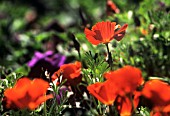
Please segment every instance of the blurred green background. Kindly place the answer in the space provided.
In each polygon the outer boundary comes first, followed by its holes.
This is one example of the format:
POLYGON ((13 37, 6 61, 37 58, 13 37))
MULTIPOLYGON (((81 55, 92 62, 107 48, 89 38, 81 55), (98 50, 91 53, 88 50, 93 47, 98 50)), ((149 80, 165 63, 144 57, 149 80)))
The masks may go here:
POLYGON ((118 42, 113 40, 110 45, 114 63, 114 68, 116 69, 125 65, 132 65, 141 69, 145 78, 152 77, 164 77, 162 78, 170 77, 170 0, 118 0, 112 0, 120 10, 120 13, 113 13, 112 15, 108 16, 106 12, 106 0, 35 0, 1 0, 0 5, 0 70, 9 73, 12 71, 19 71, 26 74, 29 70, 25 67, 27 62, 31 60, 35 51, 44 52, 48 50, 52 50, 58 53, 62 53, 68 57, 68 62, 78 59, 78 54, 75 49, 75 41, 79 43, 80 47, 80 53, 82 56, 82 61, 85 62, 86 58, 83 53, 90 51, 94 54, 99 53, 101 54, 106 51, 103 45, 95 46, 91 45, 86 39, 84 33, 84 27, 91 28, 96 23, 100 21, 115 21, 121 25, 128 23, 128 28, 126 34, 122 41, 118 42), (69 34, 74 34, 75 38, 71 38, 69 34))

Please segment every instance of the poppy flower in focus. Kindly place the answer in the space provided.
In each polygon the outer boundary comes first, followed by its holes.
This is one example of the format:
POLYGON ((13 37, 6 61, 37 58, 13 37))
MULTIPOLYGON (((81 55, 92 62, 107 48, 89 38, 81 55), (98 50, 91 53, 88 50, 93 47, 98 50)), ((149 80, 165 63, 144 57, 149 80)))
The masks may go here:
POLYGON ((84 32, 88 41, 93 44, 96 45, 100 44, 101 43, 106 44, 110 42, 111 40, 116 39, 118 41, 119 41, 124 37, 126 29, 128 26, 128 24, 125 24, 121 27, 120 25, 116 25, 116 22, 112 22, 106 21, 107 22, 101 21, 103 22, 99 22, 92 27, 92 30, 90 30, 86 28, 85 28, 84 32), (118 29, 119 28, 121 29, 118 29))
POLYGON ((153 108, 152 107, 153 111, 153 112, 157 112, 170 113, 170 86, 166 83, 159 80, 151 80, 147 82, 146 82, 142 91, 142 95, 146 98, 152 102, 153 108))
POLYGON ((124 95, 129 93, 133 93, 137 88, 138 87, 142 84, 143 84, 143 80, 141 71, 137 68, 130 66, 124 66, 124 67, 119 69, 115 71, 111 71, 104 74, 104 77, 110 81, 119 89, 118 92, 118 94, 124 96, 124 95))
POLYGON ((88 86, 87 89, 90 93, 91 94, 100 101, 104 104, 108 105, 112 105, 115 100, 117 96, 116 92, 117 88, 112 85, 113 84, 108 81, 104 81, 106 82, 101 83, 103 82, 98 82, 94 84, 88 86))
POLYGON ((107 0, 106 5, 106 12, 108 16, 112 14, 113 13, 119 13, 121 11, 119 9, 112 0, 107 0))
POLYGON ((65 79, 67 80, 66 83, 63 84, 68 85, 74 86, 80 83, 82 79, 81 68, 81 62, 76 61, 75 63, 63 64, 58 71, 55 72, 52 76, 52 81, 56 81, 54 80, 59 79, 60 76, 62 76, 62 80, 66 80, 65 79))
POLYGON ((31 110, 33 110, 38 107, 41 103, 51 98, 53 98, 53 96, 52 94, 48 95, 45 95, 47 90, 49 86, 48 82, 44 81, 45 80, 35 78, 34 80, 31 80, 25 77, 20 79, 19 79, 16 83, 13 88, 9 88, 5 90, 4 95, 6 98, 6 107, 9 108, 16 108, 23 109, 27 108, 31 110))

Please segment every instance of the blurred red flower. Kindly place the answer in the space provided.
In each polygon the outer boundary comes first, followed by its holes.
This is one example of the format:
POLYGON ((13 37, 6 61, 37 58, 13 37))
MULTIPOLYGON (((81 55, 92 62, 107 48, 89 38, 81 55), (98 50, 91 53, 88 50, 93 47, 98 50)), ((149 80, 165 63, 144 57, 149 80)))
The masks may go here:
POLYGON ((140 70, 138 68, 130 66, 127 65, 122 68, 119 69, 115 71, 111 71, 104 74, 104 76, 107 80, 108 81, 116 88, 117 88, 116 92, 117 96, 115 103, 117 107, 118 111, 120 115, 121 116, 131 116, 131 114, 136 108, 138 104, 139 100, 139 98, 141 94, 140 92, 136 91, 139 86, 143 84, 144 81, 143 80, 142 74, 140 70))
POLYGON ((150 114, 150 116, 170 116, 170 113, 158 112, 153 112, 153 110, 150 114))
POLYGON ((124 66, 124 67, 119 69, 115 71, 111 71, 104 74, 104 77, 110 81, 111 81, 113 85, 114 85, 119 89, 118 92, 119 95, 124 96, 125 94, 132 93, 136 90, 138 86, 142 85, 144 81, 143 80, 141 71, 137 68, 130 66, 124 66))
POLYGON ((112 22, 106 21, 107 22, 101 21, 103 22, 99 22, 92 27, 92 30, 90 30, 86 28, 85 28, 84 32, 88 41, 95 45, 97 45, 101 43, 104 43, 105 44, 110 42, 111 40, 116 39, 118 41, 119 41, 124 37, 126 29, 128 26, 128 24, 123 25, 121 28, 120 27, 120 25, 116 25, 116 22, 112 22), (119 30, 116 29, 120 28, 119 30))
POLYGON ((52 94, 48 95, 45 95, 48 87, 50 87, 49 86, 48 82, 44 81, 45 80, 35 78, 34 80, 31 80, 25 77, 20 79, 16 82, 16 83, 13 88, 9 88, 5 90, 4 95, 6 98, 7 102, 6 106, 8 107, 6 108, 16 108, 23 109, 27 108, 31 110, 33 110, 38 107, 41 103, 51 98, 53 98, 53 96, 52 94))
POLYGON ((107 0, 106 5, 106 12, 108 16, 112 14, 113 13, 119 13, 121 11, 119 9, 112 0, 107 0))
POLYGON ((75 63, 71 63, 62 65, 59 70, 55 72, 52 76, 52 80, 55 81, 53 80, 59 79, 60 76, 62 76, 62 80, 66 80, 65 79, 67 80, 66 83, 63 84, 68 85, 74 86, 80 83, 82 79, 81 68, 81 62, 76 61, 75 63))
POLYGON ((107 80, 104 82, 98 82, 88 86, 87 89, 89 92, 91 94, 96 98, 103 103, 107 105, 112 105, 115 101, 118 107, 117 108, 120 114, 131 114, 132 110, 137 107, 139 100, 140 92, 137 92, 136 90, 143 82, 143 80, 141 72, 139 69, 131 66, 126 66, 122 68, 115 71, 112 71, 104 74, 104 75, 107 80), (132 102, 131 100, 133 100, 133 104, 132 102))
POLYGON ((146 82, 142 91, 142 94, 143 96, 151 101, 153 105, 153 112, 157 112, 158 115, 160 113, 158 112, 163 113, 170 113, 170 86, 166 83, 159 80, 151 80, 147 82, 146 82))

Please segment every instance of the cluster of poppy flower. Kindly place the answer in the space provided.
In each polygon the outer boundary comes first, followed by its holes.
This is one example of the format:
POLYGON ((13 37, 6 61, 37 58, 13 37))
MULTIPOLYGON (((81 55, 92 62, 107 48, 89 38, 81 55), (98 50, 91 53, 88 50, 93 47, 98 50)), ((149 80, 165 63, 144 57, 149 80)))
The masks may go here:
MULTIPOLYGON (((96 98, 101 102, 109 106, 116 105, 118 111, 121 116, 128 115, 132 115, 138 105, 140 101, 140 97, 143 96, 148 99, 152 102, 152 110, 151 115, 157 116, 162 115, 168 115, 170 112, 170 93, 168 93, 170 90, 170 86, 166 83, 162 81, 158 80, 150 80, 144 83, 141 71, 138 68, 130 66, 124 66, 124 67, 114 71, 107 72, 103 75, 106 80, 103 82, 97 82, 93 84, 87 86, 87 89, 91 95, 92 95, 96 98), (143 87, 142 89, 139 87, 143 87)), ((23 109, 27 108, 33 110, 39 106, 43 102, 54 97, 52 94, 46 95, 46 90, 50 87, 48 82, 44 81, 45 80, 34 78, 36 79, 31 80, 25 77, 19 79, 13 88, 9 88, 5 90, 4 95, 6 99, 6 106, 9 108, 16 108, 23 109)), ((88 41, 95 45, 102 43, 107 45, 111 40, 115 39, 119 41, 124 37, 126 29, 129 26, 126 24, 121 27, 114 22, 105 21, 107 22, 100 22, 93 26, 91 31, 85 27, 85 34, 88 41)), ((75 86, 79 84, 82 80, 81 66, 81 62, 77 61, 75 63, 63 64, 60 67, 51 77, 53 82, 60 79, 65 80, 66 78, 66 83, 63 83, 67 86, 75 86)), ((61 83, 56 83, 59 84, 61 83)), ((47 54, 48 57, 48 53, 47 54)))
POLYGON ((105 79, 107 80, 104 82, 98 82, 88 86, 87 88, 90 93, 96 98, 104 104, 109 105, 116 105, 118 111, 121 116, 131 116, 137 107, 139 102, 140 102, 140 97, 142 96, 151 101, 152 105, 152 112, 149 114, 152 116, 168 116, 170 112, 170 94, 167 92, 170 91, 170 86, 166 83, 159 80, 150 80, 146 82, 143 86, 144 81, 141 74, 141 71, 137 68, 130 66, 124 66, 124 67, 115 71, 111 71, 104 74, 105 79), (143 89, 139 91, 139 89, 142 85, 143 89))
POLYGON ((127 66, 115 71, 111 71, 104 74, 104 76, 106 79, 106 81, 104 82, 98 82, 94 84, 88 86, 87 88, 92 95, 94 96, 103 103, 107 105, 111 105, 115 102, 117 104, 117 108, 121 116, 122 115, 131 115, 131 111, 133 110, 133 107, 136 108, 139 101, 139 93, 140 92, 136 91, 137 87, 141 85, 143 83, 143 79, 140 70, 134 67, 128 66, 127 66), (133 101, 131 104, 131 100, 133 99, 133 101))
MULTIPOLYGON (((170 94, 166 92, 170 91, 170 86, 166 83, 159 80, 151 80, 147 81, 144 85, 144 80, 143 80, 141 71, 137 68, 130 66, 124 66, 124 67, 115 71, 111 71, 104 74, 106 81, 102 82, 98 82, 88 86, 87 88, 90 93, 91 94, 100 101, 104 104, 108 105, 112 105, 115 104, 120 115, 122 116, 126 115, 130 116, 137 107, 140 99, 140 96, 143 96, 151 101, 153 106, 152 109, 151 115, 153 116, 169 115, 170 111, 170 94), (140 91, 138 91, 138 89, 141 85, 144 88, 140 91)), ((93 30, 85 29, 86 39, 87 37, 88 41, 95 45, 97 45, 101 43, 106 44, 110 42, 111 40, 115 39, 119 41, 124 37, 126 29, 129 26, 126 24, 121 27, 114 22, 110 22, 106 21, 108 22, 100 22, 93 26, 92 29, 93 30), (119 28, 121 29, 117 30, 119 28)))
MULTIPOLYGON (((39 106, 40 104, 49 99, 54 97, 52 94, 46 95, 47 89, 50 87, 48 82, 47 82, 42 79, 34 78, 36 79, 31 80, 27 77, 22 77, 24 78, 20 78, 16 83, 13 88, 9 88, 5 90, 4 94, 6 101, 6 107, 8 108, 17 109, 15 108, 23 109, 27 108, 31 110, 33 110, 39 106)), ((54 73, 52 77, 53 82, 54 81, 59 78, 62 73, 62 80, 68 79, 66 80, 68 81, 64 84, 68 86, 72 86, 76 85, 81 82, 82 75, 81 74, 81 63, 77 61, 75 63, 65 64, 62 65, 59 70, 54 73)), ((57 96, 56 97, 58 101, 58 97, 63 96, 61 95, 57 96)), ((59 100, 58 103, 60 102, 59 100)), ((60 92, 59 94, 61 94, 60 92)))

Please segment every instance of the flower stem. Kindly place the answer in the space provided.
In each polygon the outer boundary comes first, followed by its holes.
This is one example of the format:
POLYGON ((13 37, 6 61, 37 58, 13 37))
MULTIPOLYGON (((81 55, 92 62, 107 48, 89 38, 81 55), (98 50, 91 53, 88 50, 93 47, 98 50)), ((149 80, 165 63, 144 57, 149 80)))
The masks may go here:
POLYGON ((110 51, 109 50, 108 43, 104 44, 106 45, 108 56, 108 62, 111 69, 112 71, 113 69, 112 56, 110 51))
POLYGON ((99 114, 102 115, 101 104, 99 100, 98 101, 99 114))
POLYGON ((113 112, 112 105, 109 105, 109 116, 113 116, 113 112))
POLYGON ((132 104, 132 115, 135 111, 134 102, 132 96, 133 95, 129 95, 129 98, 132 104))
MULTIPOLYGON (((46 105, 46 100, 44 103, 44 116, 47 116, 47 112, 46 105)), ((45 94, 45 96, 46 96, 46 95, 45 94)))

